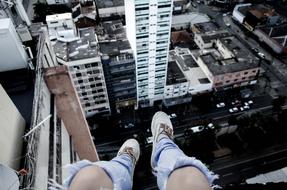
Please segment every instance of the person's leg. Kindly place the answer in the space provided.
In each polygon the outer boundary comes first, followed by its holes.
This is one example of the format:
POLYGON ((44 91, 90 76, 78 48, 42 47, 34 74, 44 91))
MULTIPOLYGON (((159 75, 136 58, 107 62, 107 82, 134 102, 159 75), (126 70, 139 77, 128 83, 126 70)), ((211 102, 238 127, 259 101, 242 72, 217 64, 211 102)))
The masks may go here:
POLYGON ((180 184, 180 189, 198 189, 202 190, 209 189, 213 182, 217 177, 213 172, 210 172, 207 168, 202 162, 198 160, 193 157, 186 156, 172 140, 173 136, 173 129, 172 124, 168 116, 163 112, 158 112, 154 115, 151 127, 152 132, 153 136, 153 150, 151 158, 151 164, 154 173, 157 177, 157 181, 158 185, 161 190, 170 189, 174 189, 174 187, 178 187, 180 184))
POLYGON ((81 161, 76 163, 69 166, 70 173, 70 177, 65 180, 64 185, 71 190, 77 189, 86 190, 100 190, 106 189, 123 190, 127 190, 132 189, 132 182, 133 174, 136 162, 139 158, 140 151, 138 142, 133 139, 129 139, 123 144, 118 153, 117 157, 116 157, 110 161, 101 161, 93 163, 86 160, 81 161))
POLYGON ((191 190, 189 189, 196 190, 211 190, 211 188, 207 180, 207 179, 203 173, 195 167, 189 166, 185 166, 187 167, 180 168, 173 171, 170 175, 167 181, 166 189, 169 190, 173 190, 178 188, 179 186, 181 190, 191 190))
POLYGON ((73 179, 70 185, 69 190, 80 190, 78 189, 85 190, 94 190, 92 189, 98 190, 102 189, 111 190, 113 189, 113 183, 111 179, 104 170, 99 167, 94 165, 95 166, 88 166, 80 170, 73 179))

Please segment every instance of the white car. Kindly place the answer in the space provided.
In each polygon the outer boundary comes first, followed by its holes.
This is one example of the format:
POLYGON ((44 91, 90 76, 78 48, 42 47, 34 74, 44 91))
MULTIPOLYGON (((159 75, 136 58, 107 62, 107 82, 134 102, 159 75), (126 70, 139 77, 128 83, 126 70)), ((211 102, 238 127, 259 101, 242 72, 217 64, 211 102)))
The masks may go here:
POLYGON ((263 59, 265 59, 266 58, 264 54, 265 53, 259 52, 258 55, 259 56, 263 59))
POLYGON ((230 114, 231 113, 234 113, 239 111, 237 107, 236 107, 229 109, 230 114))
POLYGON ((175 118, 178 116, 174 113, 170 114, 172 115, 168 115, 170 119, 175 118))
POLYGON ((216 104, 216 107, 219 108, 225 107, 225 103, 223 102, 216 104))
POLYGON ((251 101, 250 99, 248 102, 249 105, 252 105, 253 103, 252 99, 251 101))
POLYGON ((189 129, 193 131, 193 133, 197 133, 203 131, 204 127, 205 126, 194 126, 196 127, 192 127, 189 129))
POLYGON ((243 108, 246 110, 249 110, 250 109, 249 105, 245 105, 243 108))
POLYGON ((215 128, 213 123, 209 123, 207 126, 209 127, 207 128, 214 129, 215 128))

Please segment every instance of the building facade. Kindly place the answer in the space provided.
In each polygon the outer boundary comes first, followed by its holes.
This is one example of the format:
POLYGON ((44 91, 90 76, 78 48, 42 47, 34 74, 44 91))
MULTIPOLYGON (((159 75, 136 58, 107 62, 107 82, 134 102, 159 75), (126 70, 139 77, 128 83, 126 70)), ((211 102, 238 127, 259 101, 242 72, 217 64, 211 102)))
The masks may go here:
POLYGON ((166 78, 168 58, 170 35, 173 0, 125 0, 125 7, 126 17, 126 21, 127 37, 130 42, 133 51, 134 51, 136 66, 137 101, 137 105, 141 107, 153 106, 155 101, 163 99, 165 83, 166 83, 166 78))
MULTIPOLYGON (((223 36, 213 35, 213 38, 205 42, 210 44, 210 41, 213 41, 212 46, 206 49, 202 49, 199 51, 192 54, 197 63, 201 68, 205 74, 212 83, 215 90, 223 90, 243 86, 254 84, 257 82, 257 77, 259 74, 259 66, 261 60, 255 57, 252 52, 247 49, 235 36, 223 36)), ((203 48, 206 44, 202 46, 203 48)), ((219 33, 222 34, 222 32, 219 33)))
POLYGON ((93 28, 84 28, 79 30, 79 38, 68 42, 57 40, 54 44, 54 51, 55 51, 58 63, 67 65, 68 66, 73 79, 74 84, 81 102, 84 111, 87 117, 95 114, 108 115, 110 114, 110 109, 108 96, 106 84, 102 65, 101 61, 101 57, 99 53, 99 48, 95 33, 93 28))
POLYGON ((129 44, 128 40, 120 40, 122 41, 104 42, 100 43, 100 49, 102 54, 103 54, 102 58, 102 62, 104 70, 105 76, 111 108, 113 112, 119 112, 126 107, 130 107, 134 108, 136 104, 136 92, 135 69, 135 62, 132 51, 129 44))
POLYGON ((5 165, 5 166, 13 168, 14 170, 18 170, 20 165, 22 149, 23 140, 22 136, 24 135, 25 125, 26 124, 24 119, 21 115, 16 107, 0 83, 0 97, 1 99, 0 114, 1 131, 0 136, 0 149, 1 153, 0 156, 0 160, 1 164, 5 165))
POLYGON ((0 72, 2 72, 20 69, 27 68, 28 66, 28 60, 29 58, 16 31, 14 26, 10 18, 2 18, 4 19, 0 19, 0 58, 1 56, 0 65, 0 72))

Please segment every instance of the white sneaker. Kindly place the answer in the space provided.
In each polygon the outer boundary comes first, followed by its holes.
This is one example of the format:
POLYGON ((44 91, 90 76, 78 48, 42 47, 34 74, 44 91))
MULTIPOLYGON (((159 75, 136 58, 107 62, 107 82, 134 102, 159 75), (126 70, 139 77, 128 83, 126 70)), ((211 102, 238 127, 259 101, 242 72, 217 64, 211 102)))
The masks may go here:
POLYGON ((129 139, 125 141, 119 150, 117 154, 117 156, 125 154, 131 157, 133 165, 131 176, 131 177, 133 181, 133 176, 136 163, 138 161, 140 154, 140 147, 138 141, 134 139, 129 139))
POLYGON ((154 172, 156 172, 155 169, 155 163, 153 163, 155 148, 157 144, 162 138, 166 138, 173 139, 173 127, 170 119, 168 115, 165 113, 161 111, 155 113, 152 120, 151 126, 151 130, 153 137, 153 145, 151 159, 151 166, 154 172))

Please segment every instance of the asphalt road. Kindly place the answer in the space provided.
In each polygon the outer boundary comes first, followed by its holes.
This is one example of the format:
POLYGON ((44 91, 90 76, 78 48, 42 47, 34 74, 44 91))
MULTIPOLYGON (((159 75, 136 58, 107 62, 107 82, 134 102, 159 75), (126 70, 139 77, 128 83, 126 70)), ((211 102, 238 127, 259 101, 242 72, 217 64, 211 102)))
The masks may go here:
POLYGON ((286 167, 287 163, 287 145, 281 146, 273 147, 268 149, 261 152, 253 152, 253 154, 249 154, 244 156, 244 157, 232 159, 225 162, 220 160, 219 163, 215 163, 210 166, 211 170, 220 175, 220 177, 216 184, 223 185, 233 183, 242 182, 249 178, 250 178, 262 173, 266 173, 272 170, 281 169, 282 167, 286 167))
MULTIPOLYGON (((210 113, 199 115, 196 113, 188 112, 183 115, 183 113, 177 113, 177 118, 172 120, 174 127, 174 132, 176 136, 182 136, 186 128, 193 126, 201 120, 209 120, 213 122, 217 122, 219 121, 226 120, 232 115, 238 115, 245 114, 256 111, 261 110, 269 110, 272 108, 271 103, 271 97, 267 95, 263 96, 260 96, 252 99, 254 104, 249 111, 233 113, 233 114, 229 113, 228 109, 231 107, 228 105, 224 108, 214 108, 210 110, 210 113)), ((132 138, 134 134, 142 134, 146 137, 151 136, 151 133, 147 133, 145 130, 149 128, 153 113, 148 115, 147 122, 145 122, 146 126, 139 127, 136 123, 134 128, 129 129, 125 132, 118 133, 115 135, 110 134, 98 136, 95 134, 95 142, 97 149, 99 153, 104 153, 113 152, 117 151, 121 144, 125 139, 132 138)))

